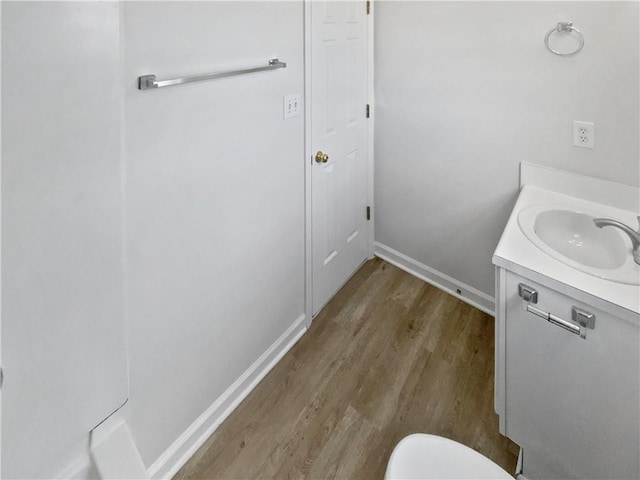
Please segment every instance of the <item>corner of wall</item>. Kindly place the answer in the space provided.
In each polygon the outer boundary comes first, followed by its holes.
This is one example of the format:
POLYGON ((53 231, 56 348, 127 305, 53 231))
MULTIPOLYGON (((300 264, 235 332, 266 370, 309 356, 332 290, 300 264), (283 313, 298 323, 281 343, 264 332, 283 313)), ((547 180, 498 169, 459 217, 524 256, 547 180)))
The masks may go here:
POLYGON ((147 470, 150 478, 159 479, 172 478, 206 440, 274 367, 278 362, 293 346, 303 336, 307 329, 305 314, 298 317, 295 321, 246 371, 187 428, 147 470))

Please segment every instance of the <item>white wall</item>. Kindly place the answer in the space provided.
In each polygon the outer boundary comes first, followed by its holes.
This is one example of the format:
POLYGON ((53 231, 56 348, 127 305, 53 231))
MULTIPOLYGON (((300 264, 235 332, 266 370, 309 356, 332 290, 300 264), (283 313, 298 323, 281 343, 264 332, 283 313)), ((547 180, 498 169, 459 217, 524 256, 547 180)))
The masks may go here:
POLYGON ((268 368, 305 327, 304 116, 283 120, 283 95, 303 92, 303 11, 301 2, 103 2, 2 2, 2 364, 5 374, 2 410, 2 478, 50 478, 57 475, 88 474, 88 431, 130 396, 125 414, 147 467, 157 474, 168 474, 185 453, 268 368), (262 65, 275 56, 288 63, 286 69, 152 91, 138 91, 137 76, 154 72, 161 78, 262 65), (125 341, 123 318, 128 325, 128 346, 125 341), (127 356, 130 360, 127 391, 127 356))
POLYGON ((638 73, 638 2, 413 2, 379 1, 376 5, 375 81, 376 85, 375 233, 376 241, 486 294, 494 295, 494 279, 491 256, 518 193, 519 161, 527 161, 635 186, 640 184, 638 73), (585 34, 585 48, 577 56, 560 58, 544 47, 544 35, 560 21, 570 21, 585 34), (572 146, 572 120, 594 121, 596 130, 596 146, 592 151, 572 146))
POLYGON ((304 116, 283 120, 283 95, 303 92, 303 2, 125 2, 123 9, 123 39, 126 118, 126 230, 131 411, 133 432, 146 465, 150 466, 169 448, 304 312, 304 116), (262 65, 275 56, 288 63, 285 69, 149 91, 137 91, 136 77, 152 73, 162 78, 262 65))
POLYGON ((2 366, 6 377, 2 391, 2 478, 52 478, 88 452, 88 432, 126 399, 127 381, 123 312, 120 158, 121 99, 118 4, 105 2, 2 2, 2 366))

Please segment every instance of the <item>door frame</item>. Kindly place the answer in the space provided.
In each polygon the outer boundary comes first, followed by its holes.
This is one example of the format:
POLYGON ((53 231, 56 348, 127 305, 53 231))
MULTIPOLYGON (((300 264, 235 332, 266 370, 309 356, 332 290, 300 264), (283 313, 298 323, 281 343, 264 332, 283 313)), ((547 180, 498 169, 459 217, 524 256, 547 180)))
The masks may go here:
MULTIPOLYGON (((312 303, 313 293, 313 253, 312 230, 312 174, 313 160, 311 128, 311 80, 310 76, 311 68, 311 24, 311 4, 316 0, 303 0, 304 32, 304 116, 305 214, 305 314, 307 328, 313 321, 312 303)), ((374 133, 375 114, 374 105, 374 30, 375 0, 354 0, 362 3, 362 8, 370 8, 367 17, 367 102, 370 106, 370 116, 367 122, 367 204, 371 209, 371 217, 368 223, 368 259, 374 258, 374 133)))

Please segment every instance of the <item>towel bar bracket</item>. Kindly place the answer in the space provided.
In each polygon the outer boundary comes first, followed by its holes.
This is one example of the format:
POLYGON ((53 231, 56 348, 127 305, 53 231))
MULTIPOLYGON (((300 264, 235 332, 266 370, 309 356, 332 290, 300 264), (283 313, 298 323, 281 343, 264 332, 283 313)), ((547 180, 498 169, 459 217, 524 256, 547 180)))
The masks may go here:
POLYGON ((156 76, 154 75, 146 75, 138 77, 138 87, 140 90, 144 90, 154 88, 159 88, 156 84, 156 76))

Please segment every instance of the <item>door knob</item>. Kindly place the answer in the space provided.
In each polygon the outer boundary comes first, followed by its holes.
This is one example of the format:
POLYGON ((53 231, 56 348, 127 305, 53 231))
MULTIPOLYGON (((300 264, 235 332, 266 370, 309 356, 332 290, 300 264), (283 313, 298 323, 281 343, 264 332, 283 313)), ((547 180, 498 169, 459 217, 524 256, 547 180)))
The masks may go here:
POLYGON ((327 163, 328 159, 329 161, 329 156, 321 151, 318 151, 315 156, 315 161, 319 163, 327 163))

